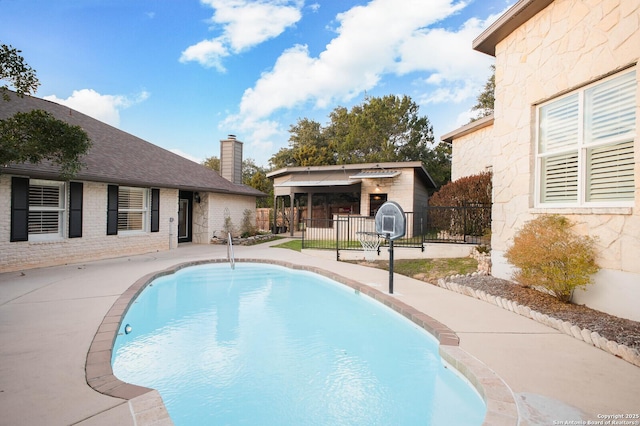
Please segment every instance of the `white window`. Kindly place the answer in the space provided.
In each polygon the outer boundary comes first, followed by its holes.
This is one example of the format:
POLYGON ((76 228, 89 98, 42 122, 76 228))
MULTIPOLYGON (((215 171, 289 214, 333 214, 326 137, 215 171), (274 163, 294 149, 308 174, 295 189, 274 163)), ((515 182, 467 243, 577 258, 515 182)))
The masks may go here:
POLYGON ((144 188, 126 187, 118 187, 118 231, 147 231, 149 197, 148 190, 144 188))
POLYGON ((29 241, 39 241, 62 238, 66 204, 65 195, 65 186, 64 182, 40 180, 31 179, 29 183, 29 208, 28 225, 29 241))
POLYGON ((635 188, 634 171, 634 144, 636 133, 636 70, 601 81, 539 106, 538 110, 537 157, 536 174, 537 178, 536 205, 547 207, 594 207, 633 206, 635 188))

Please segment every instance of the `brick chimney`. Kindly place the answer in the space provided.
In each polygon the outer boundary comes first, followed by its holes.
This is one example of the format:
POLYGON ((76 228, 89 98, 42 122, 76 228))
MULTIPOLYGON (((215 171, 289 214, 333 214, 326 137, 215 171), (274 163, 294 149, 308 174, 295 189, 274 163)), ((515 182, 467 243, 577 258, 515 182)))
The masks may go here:
POLYGON ((242 184, 242 155, 243 143, 237 140, 235 135, 230 134, 227 138, 220 141, 220 175, 231 182, 237 184, 242 184))

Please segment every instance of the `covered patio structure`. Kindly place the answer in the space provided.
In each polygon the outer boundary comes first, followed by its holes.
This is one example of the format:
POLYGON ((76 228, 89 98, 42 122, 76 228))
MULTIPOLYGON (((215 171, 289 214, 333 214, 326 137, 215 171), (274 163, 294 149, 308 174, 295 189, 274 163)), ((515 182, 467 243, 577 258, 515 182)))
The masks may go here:
POLYGON ((267 176, 274 181, 274 230, 281 233, 286 232, 293 236, 296 230, 301 230, 312 220, 332 220, 335 215, 351 215, 374 216, 377 210, 385 201, 392 200, 398 202, 406 213, 426 208, 429 194, 437 187, 421 162, 414 162, 398 162, 351 164, 323 166, 289 167, 270 172, 267 176))

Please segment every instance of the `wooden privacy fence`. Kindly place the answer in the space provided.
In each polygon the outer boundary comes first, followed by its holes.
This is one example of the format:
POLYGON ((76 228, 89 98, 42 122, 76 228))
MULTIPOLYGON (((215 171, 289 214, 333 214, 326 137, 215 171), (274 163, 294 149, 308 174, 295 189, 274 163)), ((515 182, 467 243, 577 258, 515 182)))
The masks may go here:
POLYGON ((272 209, 270 208, 256 208, 256 225, 259 230, 263 231, 267 231, 271 229, 271 222, 270 218, 272 209))

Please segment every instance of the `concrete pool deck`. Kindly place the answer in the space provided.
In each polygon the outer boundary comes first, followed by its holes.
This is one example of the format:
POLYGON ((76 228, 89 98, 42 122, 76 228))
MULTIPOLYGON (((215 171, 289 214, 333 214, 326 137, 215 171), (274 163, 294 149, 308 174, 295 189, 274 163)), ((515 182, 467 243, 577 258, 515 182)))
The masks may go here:
MULTIPOLYGON (((0 274, 0 424, 15 425, 45 424, 50 425, 135 425, 133 412, 144 412, 147 407, 156 406, 159 399, 157 393, 148 393, 131 401, 102 394, 88 386, 85 371, 87 355, 98 329, 115 302, 140 278, 182 263, 226 258, 226 246, 185 245, 173 250, 143 255, 0 274)), ((536 322, 490 304, 412 279, 395 275, 393 298, 426 314, 452 329, 460 339, 459 347, 499 375, 512 390, 518 403, 522 425, 548 425, 580 420, 604 420, 599 416, 640 413, 640 369, 603 351, 536 322)), ((360 282, 382 292, 387 291, 388 272, 283 249, 269 248, 263 244, 255 246, 235 246, 235 257, 284 261, 311 268, 320 268, 360 282)), ((171 424, 165 413, 152 411, 137 424, 171 424)))

